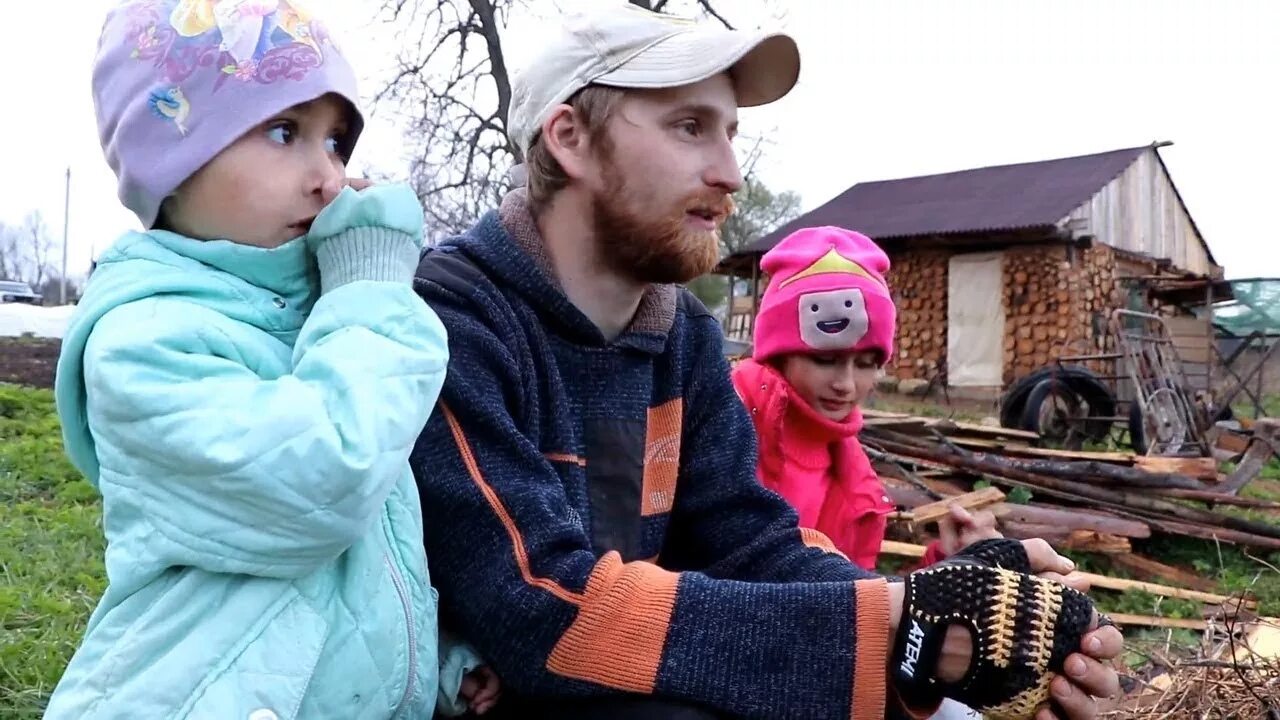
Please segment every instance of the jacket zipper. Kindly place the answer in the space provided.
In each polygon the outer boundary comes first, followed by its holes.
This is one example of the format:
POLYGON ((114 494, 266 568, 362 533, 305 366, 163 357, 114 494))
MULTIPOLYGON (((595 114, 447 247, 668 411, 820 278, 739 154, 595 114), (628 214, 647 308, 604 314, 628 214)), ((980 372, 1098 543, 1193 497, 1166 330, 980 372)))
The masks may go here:
POLYGON ((401 601, 405 616, 409 646, 408 659, 408 676, 403 696, 392 717, 398 717, 412 697, 415 689, 417 653, 416 642, 416 632, 411 602, 406 585, 394 561, 389 554, 384 554, 384 561, 388 568, 394 585, 401 601))

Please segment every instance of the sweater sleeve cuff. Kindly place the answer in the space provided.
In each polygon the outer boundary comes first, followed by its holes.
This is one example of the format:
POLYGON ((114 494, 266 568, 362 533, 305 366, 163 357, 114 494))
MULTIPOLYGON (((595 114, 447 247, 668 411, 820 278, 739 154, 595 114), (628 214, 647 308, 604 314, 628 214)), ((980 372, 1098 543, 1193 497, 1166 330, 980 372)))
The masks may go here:
POLYGON ((418 252, 415 239, 409 234, 378 227, 355 227, 325 241, 316 249, 316 258, 320 274, 322 294, 349 283, 359 281, 384 281, 410 284, 418 261, 418 252))
POLYGON ((884 708, 886 704, 890 642, 889 634, 890 620, 890 600, 887 582, 882 579, 870 579, 855 582, 855 646, 853 675, 853 715, 860 708, 884 708))

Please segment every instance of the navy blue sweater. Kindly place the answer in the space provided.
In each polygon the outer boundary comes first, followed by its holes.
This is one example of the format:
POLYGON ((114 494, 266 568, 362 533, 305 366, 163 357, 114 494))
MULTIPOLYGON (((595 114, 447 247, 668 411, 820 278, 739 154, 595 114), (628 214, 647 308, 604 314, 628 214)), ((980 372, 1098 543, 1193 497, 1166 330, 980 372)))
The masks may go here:
POLYGON ((446 619, 470 640, 515 693, 544 697, 638 693, 701 702, 733 716, 768 718, 879 718, 885 709, 888 621, 887 583, 849 564, 820 534, 800 530, 790 506, 756 481, 755 431, 731 384, 718 323, 690 293, 674 286, 652 286, 627 330, 610 342, 566 297, 555 281, 522 192, 514 193, 468 232, 425 254, 415 285, 447 327, 451 358, 440 402, 412 456, 424 507, 426 548, 446 619))

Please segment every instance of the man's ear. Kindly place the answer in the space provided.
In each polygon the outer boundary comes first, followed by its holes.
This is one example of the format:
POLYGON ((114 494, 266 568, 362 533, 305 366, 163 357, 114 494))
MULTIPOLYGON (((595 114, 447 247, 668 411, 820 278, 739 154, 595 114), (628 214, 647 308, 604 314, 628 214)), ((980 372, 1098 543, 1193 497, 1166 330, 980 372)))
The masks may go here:
POLYGON ((589 172, 589 163, 591 155, 591 142, 585 127, 570 104, 561 104, 554 109, 542 126, 542 142, 545 148, 558 163, 570 179, 579 180, 585 177, 589 172))

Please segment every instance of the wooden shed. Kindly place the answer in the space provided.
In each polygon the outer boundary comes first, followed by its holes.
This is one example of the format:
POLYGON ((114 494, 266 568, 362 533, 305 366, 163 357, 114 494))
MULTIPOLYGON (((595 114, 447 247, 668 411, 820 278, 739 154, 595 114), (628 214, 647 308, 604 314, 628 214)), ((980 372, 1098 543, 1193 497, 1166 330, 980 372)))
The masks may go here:
POLYGON ((795 229, 833 224, 872 236, 887 251, 892 263, 889 281, 900 314, 892 374, 902 379, 929 379, 944 371, 948 386, 986 395, 1062 354, 1083 355, 1105 350, 1109 314, 1118 307, 1182 317, 1173 325, 1190 358, 1203 364, 1196 375, 1207 384, 1212 333, 1210 321, 1187 312, 1187 298, 1216 301, 1222 274, 1158 154, 1162 143, 1083 156, 859 184, 725 259, 716 272, 750 280, 751 292, 733 301, 724 321, 727 337, 749 341, 759 294, 767 283, 758 270, 761 256, 795 229))

